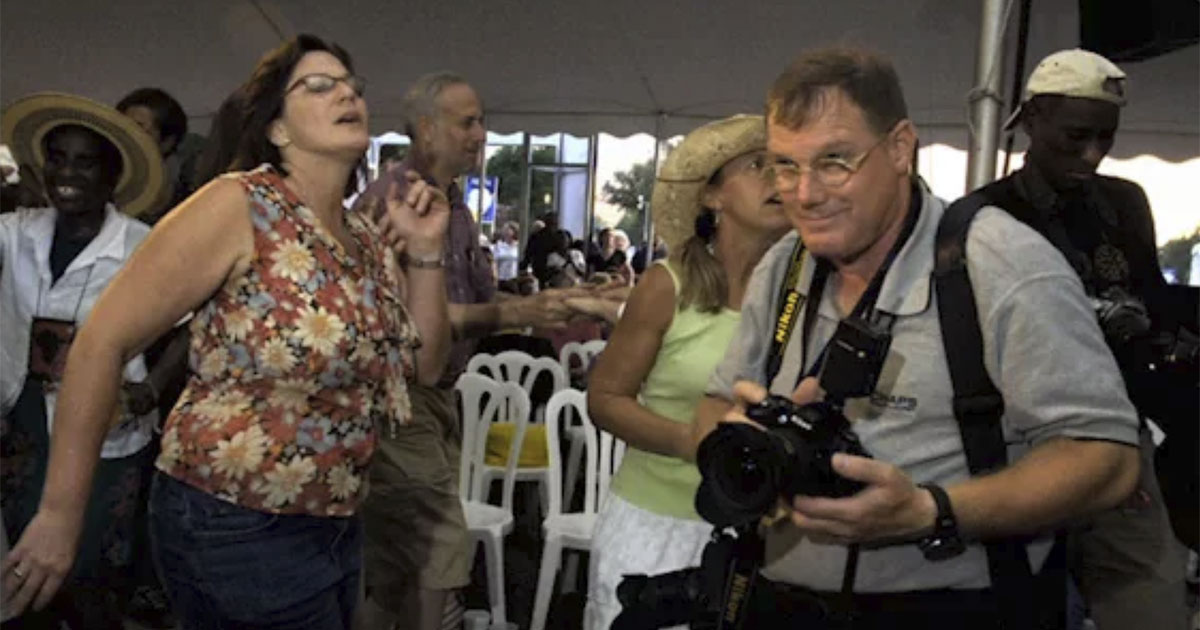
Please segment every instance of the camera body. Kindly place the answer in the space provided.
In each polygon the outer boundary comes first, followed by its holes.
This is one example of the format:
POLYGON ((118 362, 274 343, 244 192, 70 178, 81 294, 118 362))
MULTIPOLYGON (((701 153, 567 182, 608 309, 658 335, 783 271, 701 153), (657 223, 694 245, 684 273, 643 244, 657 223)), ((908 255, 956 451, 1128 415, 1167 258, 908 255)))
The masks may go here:
POLYGON ((763 429, 742 423, 723 423, 701 443, 697 455, 697 465, 704 479, 696 496, 696 507, 701 516, 719 528, 756 521, 770 511, 779 497, 789 500, 798 495, 836 497, 853 495, 864 487, 862 483, 842 477, 832 470, 832 456, 839 452, 869 457, 838 405, 826 401, 800 405, 786 398, 772 395, 747 410, 747 416, 763 429))
POLYGON ((1151 329, 1152 323, 1146 306, 1139 300, 1118 287, 1113 286, 1091 301, 1099 324, 1106 337, 1116 344, 1122 344, 1133 338, 1147 334, 1151 329))

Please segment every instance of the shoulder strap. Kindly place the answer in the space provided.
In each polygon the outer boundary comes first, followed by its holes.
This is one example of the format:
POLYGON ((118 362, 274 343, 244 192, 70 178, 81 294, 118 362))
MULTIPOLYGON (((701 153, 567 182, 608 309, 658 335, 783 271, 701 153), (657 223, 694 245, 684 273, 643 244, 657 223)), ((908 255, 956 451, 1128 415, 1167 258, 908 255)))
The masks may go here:
MULTIPOLYGON (((1007 465, 1007 452, 1000 421, 1004 410, 1003 398, 987 374, 984 362, 984 348, 977 307, 967 268, 966 243, 969 227, 975 216, 989 200, 976 192, 957 201, 948 208, 940 222, 936 239, 934 280, 942 337, 954 393, 953 408, 959 427, 969 470, 972 476, 982 475, 1007 465)), ((1020 539, 1009 538, 985 542, 990 574, 1004 628, 1010 630, 1033 628, 1035 611, 1031 610, 1034 592, 1032 574, 1025 545, 1020 539)))

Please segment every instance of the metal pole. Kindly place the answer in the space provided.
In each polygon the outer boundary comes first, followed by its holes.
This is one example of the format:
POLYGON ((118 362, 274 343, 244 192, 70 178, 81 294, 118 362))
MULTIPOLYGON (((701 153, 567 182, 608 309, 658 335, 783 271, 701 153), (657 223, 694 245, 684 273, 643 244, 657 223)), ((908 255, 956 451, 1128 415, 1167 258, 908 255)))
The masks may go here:
POLYGON ((529 167, 531 148, 530 134, 522 133, 523 146, 522 151, 522 167, 523 173, 521 195, 521 206, 519 210, 520 224, 520 251, 523 258, 531 227, 530 204, 532 171, 529 167))
POLYGON ((970 98, 970 127, 971 131, 968 156, 967 191, 974 190, 992 181, 995 177, 1002 98, 1000 91, 1004 50, 1004 35, 1005 0, 982 0, 982 11, 976 69, 976 87, 972 90, 970 98))
MULTIPOLYGON (((1011 116, 1018 106, 1022 97, 1022 84, 1027 55, 1029 26, 1032 0, 1021 0, 1018 18, 1018 31, 1014 70, 1008 109, 1005 116, 1011 116)), ((1000 173, 1001 177, 1008 176, 1015 135, 1015 129, 1005 132, 1005 142, 1003 167, 1000 173)))
POLYGON ((596 171, 598 152, 598 134, 591 134, 589 138, 588 165, 588 187, 587 209, 585 219, 584 233, 581 237, 586 244, 592 242, 592 236, 594 229, 595 221, 596 171))
MULTIPOLYGON (((656 120, 654 152, 653 156, 652 169, 653 174, 652 181, 656 181, 659 164, 660 149, 663 134, 662 127, 665 118, 665 114, 660 114, 656 120)), ((647 203, 643 208, 642 213, 642 233, 643 243, 652 250, 653 224, 651 218, 651 214, 653 210, 652 204, 647 203)))

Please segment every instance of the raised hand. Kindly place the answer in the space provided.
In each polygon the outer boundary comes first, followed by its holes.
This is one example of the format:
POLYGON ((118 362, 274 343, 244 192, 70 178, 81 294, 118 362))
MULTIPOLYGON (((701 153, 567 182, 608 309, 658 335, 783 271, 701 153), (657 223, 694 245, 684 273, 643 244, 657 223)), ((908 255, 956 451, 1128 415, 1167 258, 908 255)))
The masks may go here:
POLYGON ((422 180, 419 174, 409 170, 405 175, 408 187, 404 196, 399 195, 399 186, 395 182, 390 186, 385 203, 385 211, 377 222, 385 241, 399 254, 404 253, 416 257, 433 257, 443 254, 444 241, 450 218, 450 205, 444 193, 422 180))

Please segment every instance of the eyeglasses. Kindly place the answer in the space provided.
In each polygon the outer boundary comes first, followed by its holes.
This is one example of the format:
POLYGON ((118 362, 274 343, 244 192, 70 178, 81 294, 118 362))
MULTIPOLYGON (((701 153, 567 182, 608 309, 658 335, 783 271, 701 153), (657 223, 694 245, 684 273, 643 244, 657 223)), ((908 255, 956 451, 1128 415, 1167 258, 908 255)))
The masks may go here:
POLYGON ((285 91, 285 95, 290 93, 302 84, 309 93, 320 94, 328 92, 335 88, 339 82, 345 82, 360 98, 364 94, 366 87, 366 80, 362 77, 351 74, 341 77, 336 77, 322 73, 314 73, 300 77, 285 91))
POLYGON ((871 153, 889 137, 890 133, 883 136, 869 148, 856 158, 849 158, 833 155, 818 158, 808 165, 803 165, 781 158, 765 167, 762 172, 765 179, 779 192, 789 192, 796 189, 804 172, 808 171, 823 187, 838 188, 846 184, 861 168, 871 153))

